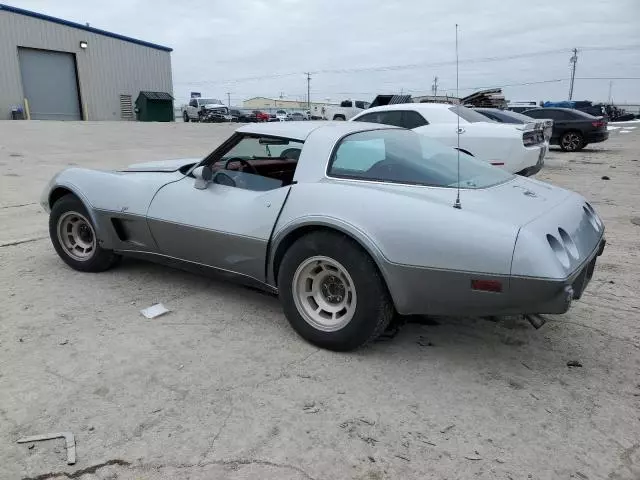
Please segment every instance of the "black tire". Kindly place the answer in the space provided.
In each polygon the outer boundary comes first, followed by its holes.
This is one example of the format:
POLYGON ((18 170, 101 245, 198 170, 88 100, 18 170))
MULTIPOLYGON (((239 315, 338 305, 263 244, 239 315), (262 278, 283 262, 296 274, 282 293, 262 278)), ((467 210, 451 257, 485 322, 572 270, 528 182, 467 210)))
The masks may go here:
POLYGON ((87 211, 82 202, 75 195, 66 195, 61 198, 54 204, 49 217, 49 232, 52 243, 56 251, 62 260, 75 270, 87 272, 99 272, 104 271, 110 268, 120 259, 113 251, 102 248, 99 241, 95 235, 95 228, 87 211), (95 245, 86 259, 80 260, 73 258, 66 248, 61 243, 58 233, 60 219, 67 214, 75 214, 90 222, 88 228, 91 234, 91 238, 95 238, 95 245))
POLYGON ((580 150, 585 147, 584 137, 582 133, 578 131, 568 131, 563 134, 560 139, 560 146, 563 151, 570 152, 575 152, 580 150))
POLYGON ((333 118, 334 121, 346 121, 346 119, 344 115, 335 115, 333 118))
POLYGON ((188 123, 189 121, 189 117, 187 112, 185 111, 183 114, 183 119, 185 123, 188 123))
POLYGON ((306 340, 319 347, 337 351, 349 351, 363 346, 377 338, 386 328, 394 316, 395 311, 384 281, 375 263, 367 253, 350 238, 337 232, 317 231, 308 234, 300 238, 288 249, 283 258, 278 273, 279 295, 285 315, 296 332, 306 340), (294 279, 298 268, 311 258, 318 256, 326 257, 341 264, 351 278, 356 295, 355 311, 349 322, 338 330, 324 331, 313 326, 298 309, 294 295, 294 279))

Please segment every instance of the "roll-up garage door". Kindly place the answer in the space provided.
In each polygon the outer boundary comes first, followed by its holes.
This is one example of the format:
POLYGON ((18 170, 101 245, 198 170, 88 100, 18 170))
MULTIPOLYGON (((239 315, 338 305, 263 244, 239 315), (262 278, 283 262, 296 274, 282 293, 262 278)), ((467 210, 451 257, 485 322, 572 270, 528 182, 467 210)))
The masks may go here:
POLYGON ((18 49, 24 95, 28 99, 31 118, 42 120, 82 120, 79 98, 75 56, 70 53, 24 48, 18 49))

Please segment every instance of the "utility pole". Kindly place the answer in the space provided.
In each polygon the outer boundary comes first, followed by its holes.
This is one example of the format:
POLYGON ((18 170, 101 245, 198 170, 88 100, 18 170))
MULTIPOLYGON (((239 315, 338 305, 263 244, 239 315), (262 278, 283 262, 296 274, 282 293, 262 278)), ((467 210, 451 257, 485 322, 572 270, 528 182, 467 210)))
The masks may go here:
POLYGON ((608 102, 611 106, 612 102, 612 89, 613 83, 612 79, 609 83, 609 87, 608 102))
POLYGON ((310 92, 311 74, 310 72, 306 72, 307 78, 307 108, 309 111, 309 113, 311 109, 310 92))
POLYGON ((228 107, 232 106, 230 104, 230 96, 231 92, 227 92, 226 94, 228 98, 228 107))
POLYGON ((436 76, 435 75, 434 80, 432 86, 432 92, 434 97, 438 96, 437 95, 438 87, 438 77, 436 76))
POLYGON ((572 64, 572 69, 570 83, 569 96, 569 100, 572 100, 574 85, 574 84, 576 65, 578 58, 577 56, 578 52, 577 48, 573 48, 573 55, 570 59, 570 63, 572 64))

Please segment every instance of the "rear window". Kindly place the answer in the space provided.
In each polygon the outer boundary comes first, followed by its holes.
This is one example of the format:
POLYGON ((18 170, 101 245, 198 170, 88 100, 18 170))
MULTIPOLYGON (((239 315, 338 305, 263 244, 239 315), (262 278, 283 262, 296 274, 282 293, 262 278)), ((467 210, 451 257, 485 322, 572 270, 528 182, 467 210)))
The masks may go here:
POLYGON ((473 110, 466 107, 457 105, 449 108, 449 110, 455 113, 461 117, 464 120, 470 123, 484 122, 488 121, 487 117, 473 110))
POLYGON ((453 188, 458 186, 458 177, 461 188, 474 189, 484 188, 504 182, 513 178, 512 174, 496 168, 476 158, 460 152, 460 175, 458 176, 457 162, 458 152, 452 148, 411 131, 398 129, 389 129, 360 132, 349 135, 340 142, 331 159, 327 171, 328 175, 336 177, 394 183, 453 188))

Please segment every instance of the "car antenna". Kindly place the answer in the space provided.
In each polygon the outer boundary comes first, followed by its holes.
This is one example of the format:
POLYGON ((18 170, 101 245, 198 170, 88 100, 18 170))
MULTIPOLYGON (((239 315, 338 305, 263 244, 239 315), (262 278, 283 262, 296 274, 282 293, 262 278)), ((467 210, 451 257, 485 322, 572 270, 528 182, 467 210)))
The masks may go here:
POLYGON ((458 99, 458 103, 456 108, 457 120, 457 194, 455 202, 453 207, 457 209, 461 209, 462 207, 460 200, 460 120, 459 109, 460 105, 459 92, 459 85, 458 62, 458 25, 456 22, 455 27, 455 34, 456 42, 455 40, 456 60, 456 98, 458 99))

